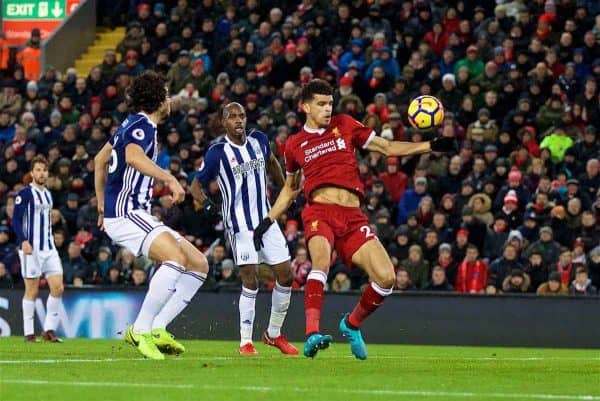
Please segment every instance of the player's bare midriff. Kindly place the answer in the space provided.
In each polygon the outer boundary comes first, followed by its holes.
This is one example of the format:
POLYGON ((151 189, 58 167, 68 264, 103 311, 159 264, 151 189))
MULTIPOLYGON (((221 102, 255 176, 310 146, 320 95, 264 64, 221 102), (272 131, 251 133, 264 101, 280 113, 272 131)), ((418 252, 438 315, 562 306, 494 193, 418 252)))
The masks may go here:
POLYGON ((313 202, 327 204, 333 204, 348 207, 360 207, 360 200, 357 194, 343 188, 332 186, 316 188, 311 194, 311 198, 313 202))

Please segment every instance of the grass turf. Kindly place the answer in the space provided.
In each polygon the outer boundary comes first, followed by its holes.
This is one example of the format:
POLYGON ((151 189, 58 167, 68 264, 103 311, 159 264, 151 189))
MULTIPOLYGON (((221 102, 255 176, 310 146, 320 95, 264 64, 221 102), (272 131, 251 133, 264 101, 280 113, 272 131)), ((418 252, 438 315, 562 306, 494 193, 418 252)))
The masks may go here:
POLYGON ((369 359, 365 361, 354 360, 346 343, 336 343, 313 359, 283 356, 276 349, 256 343, 259 355, 252 357, 243 357, 237 354, 237 343, 217 341, 183 341, 188 350, 183 356, 162 361, 142 360, 135 349, 118 340, 67 339, 63 344, 25 344, 21 337, 0 338, 0 401, 61 399, 65 401, 120 400, 131 401, 178 400, 345 400, 579 400, 600 401, 600 350, 554 350, 550 349, 369 345, 369 359))

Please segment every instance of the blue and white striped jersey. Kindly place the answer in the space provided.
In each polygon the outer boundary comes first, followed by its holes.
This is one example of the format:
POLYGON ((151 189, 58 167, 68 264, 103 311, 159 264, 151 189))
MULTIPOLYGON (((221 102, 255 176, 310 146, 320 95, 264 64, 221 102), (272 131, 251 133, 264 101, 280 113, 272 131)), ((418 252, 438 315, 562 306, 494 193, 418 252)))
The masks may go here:
POLYGON ((212 180, 216 178, 223 197, 222 210, 225 225, 227 230, 234 233, 249 231, 253 231, 266 216, 271 207, 267 195, 267 179, 265 165, 271 153, 267 136, 259 131, 253 131, 248 134, 246 143, 242 145, 237 145, 233 143, 226 137, 209 148, 197 173, 196 177, 205 188, 212 180))
POLYGON ((52 196, 49 190, 45 188, 30 184, 19 191, 15 200, 15 204, 12 222, 13 229, 17 237, 17 242, 19 245, 26 240, 31 244, 34 252, 41 251, 49 251, 55 249, 52 231, 51 214, 53 203, 52 196))
POLYGON ((153 177, 144 176, 126 163, 125 150, 126 146, 131 143, 139 145, 150 159, 156 162, 157 158, 157 126, 143 113, 129 115, 109 140, 112 148, 108 171, 108 176, 105 189, 105 202, 104 215, 108 218, 121 217, 125 216, 133 210, 140 209, 150 211, 150 201, 152 197, 153 177))

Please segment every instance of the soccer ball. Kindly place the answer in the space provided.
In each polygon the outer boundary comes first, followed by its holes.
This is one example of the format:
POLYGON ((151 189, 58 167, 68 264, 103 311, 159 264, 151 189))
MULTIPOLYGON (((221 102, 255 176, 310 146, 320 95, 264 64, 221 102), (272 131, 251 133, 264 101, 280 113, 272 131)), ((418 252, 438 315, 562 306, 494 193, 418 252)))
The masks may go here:
POLYGON ((444 108, 440 100, 432 96, 424 95, 416 98, 411 102, 408 108, 408 122, 414 127, 423 130, 430 129, 440 125, 444 118, 444 108))

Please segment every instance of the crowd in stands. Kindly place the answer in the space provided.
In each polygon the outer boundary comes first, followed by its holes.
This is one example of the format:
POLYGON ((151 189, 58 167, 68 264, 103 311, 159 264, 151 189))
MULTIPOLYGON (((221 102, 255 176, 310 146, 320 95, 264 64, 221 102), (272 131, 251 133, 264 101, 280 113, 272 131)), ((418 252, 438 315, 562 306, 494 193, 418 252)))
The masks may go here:
MULTIPOLYGON (((182 0, 159 2, 130 0, 126 37, 90 71, 57 71, 49 65, 38 79, 27 79, 23 66, 12 62, 4 67, 0 102, 0 288, 19 284, 21 280, 10 223, 16 192, 30 181, 28 161, 38 154, 46 155, 51 164, 48 186, 54 197, 52 224, 67 284, 144 285, 156 267, 149 261, 115 247, 97 227, 93 158, 128 113, 125 89, 141 71, 154 70, 166 75, 173 102, 171 117, 159 126, 160 152, 158 163, 175 174, 188 187, 208 147, 224 135, 219 123, 219 108, 232 100, 246 106, 249 128, 265 131, 281 161, 286 140, 304 121, 297 104, 300 85, 318 76, 336 86, 335 111, 348 113, 389 140, 422 141, 439 134, 456 138, 456 152, 397 158, 362 152, 359 156, 359 173, 367 191, 363 208, 397 269, 397 290, 457 291, 463 293, 537 293, 541 295, 595 294, 600 286, 600 105, 600 3, 594 0, 470 1, 459 0, 245 1, 182 0), (434 132, 422 132, 409 128, 405 113, 410 99, 423 94, 438 96, 446 108, 444 123, 434 132)), ((152 213, 208 254, 212 287, 239 286, 228 244, 223 241, 223 221, 189 196, 182 205, 173 205, 163 183, 155 183, 152 213)), ((311 267, 299 214, 306 199, 301 196, 280 222, 290 247, 296 288, 302 288, 311 267)), ((334 262, 327 287, 336 292, 360 289, 368 280, 363 271, 334 262)), ((219 187, 214 183, 206 189, 210 198, 220 203, 219 187)), ((273 285, 269 269, 260 270, 264 286, 273 285)), ((279 189, 271 187, 272 201, 279 189)))

